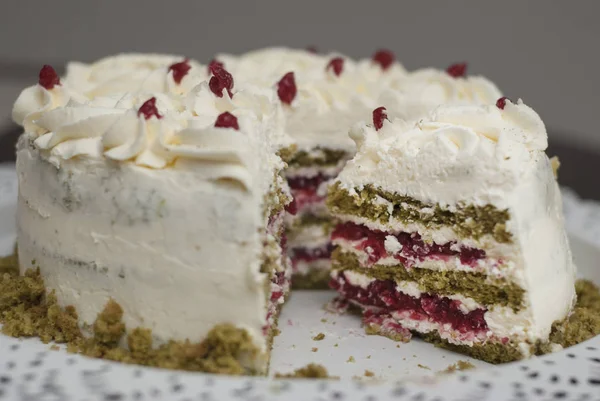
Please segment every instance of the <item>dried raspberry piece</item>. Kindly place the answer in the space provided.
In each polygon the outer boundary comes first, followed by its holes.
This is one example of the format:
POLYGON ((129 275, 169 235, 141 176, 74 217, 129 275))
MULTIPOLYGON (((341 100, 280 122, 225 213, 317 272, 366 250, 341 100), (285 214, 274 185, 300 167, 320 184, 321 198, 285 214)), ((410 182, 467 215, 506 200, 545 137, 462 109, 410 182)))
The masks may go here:
POLYGON ((238 122, 237 117, 232 114, 229 112, 225 112, 220 114, 217 118, 215 122, 215 127, 226 128, 232 128, 236 130, 239 130, 239 126, 238 122))
POLYGON ((338 76, 342 73, 344 64, 344 59, 340 57, 336 57, 336 58, 331 59, 326 68, 326 70, 332 69, 335 75, 338 76))
POLYGON ((212 59, 208 65, 208 71, 209 75, 212 71, 213 66, 217 66, 221 68, 224 68, 224 63, 216 59, 212 59))
POLYGON ((291 215, 296 215, 298 210, 296 201, 295 199, 291 199, 293 200, 288 204, 285 207, 286 212, 287 212, 291 215))
POLYGON ((507 99, 509 101, 511 100, 507 97, 502 97, 497 100, 496 105, 499 109, 503 110, 505 107, 507 99))
POLYGON ((213 75, 209 81, 209 87, 212 92, 218 97, 223 97, 222 90, 226 89, 230 97, 233 97, 231 90, 233 88, 234 82, 232 75, 220 65, 220 63, 215 63, 210 66, 210 71, 213 75))
POLYGON ((456 63, 449 66, 446 70, 447 73, 451 76, 455 78, 462 77, 466 75, 467 65, 468 64, 464 62, 462 63, 456 63))
POLYGON ((189 63, 189 59, 185 59, 184 61, 176 63, 173 64, 168 67, 168 71, 173 71, 173 77, 174 81, 178 84, 180 84, 185 75, 187 75, 187 74, 191 68, 191 66, 189 63))
POLYGON ((152 97, 142 104, 138 111, 138 116, 143 115, 146 120, 150 119, 153 115, 154 116, 158 119, 162 119, 162 115, 160 115, 156 106, 156 98, 152 97))
POLYGON ((280 100, 284 103, 289 105, 293 100, 296 96, 297 92, 297 87, 295 81, 295 77, 294 72, 288 72, 280 80, 277 85, 277 93, 280 100))
POLYGON ((376 129, 377 130, 381 129, 383 125, 383 121, 388 118, 385 107, 377 107, 373 112, 373 123, 376 129))
POLYGON ((318 50, 316 46, 307 46, 305 50, 310 53, 315 54, 319 53, 318 52, 318 50))
POLYGON ((39 82, 38 80, 39 85, 43 87, 48 90, 53 89, 55 85, 60 85, 60 79, 58 75, 52 66, 48 65, 44 65, 41 69, 39 73, 39 82))
POLYGON ((376 63, 380 65, 383 70, 387 70, 395 61, 395 56, 393 52, 389 50, 385 49, 380 49, 373 55, 372 60, 376 63))

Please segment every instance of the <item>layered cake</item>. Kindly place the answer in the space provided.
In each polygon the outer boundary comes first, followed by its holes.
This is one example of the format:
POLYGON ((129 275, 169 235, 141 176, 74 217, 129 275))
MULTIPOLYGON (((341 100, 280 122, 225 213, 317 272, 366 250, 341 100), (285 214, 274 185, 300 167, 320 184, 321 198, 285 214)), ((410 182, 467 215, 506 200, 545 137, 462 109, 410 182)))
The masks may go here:
MULTIPOLYGON (((17 222, 18 246, 21 274, 35 267, 59 304, 76 313, 84 337, 100 327, 97 320, 116 308, 121 312, 126 333, 144 329, 154 345, 201 343, 192 353, 184 353, 184 368, 239 373, 265 373, 278 312, 289 290, 290 264, 285 252, 284 207, 292 200, 282 172, 285 164, 276 153, 285 137, 280 103, 264 89, 235 87, 232 75, 219 66, 211 66, 210 79, 189 88, 176 88, 186 82, 187 73, 182 76, 180 67, 162 59, 158 66, 138 58, 127 73, 114 59, 105 66, 79 67, 76 80, 71 69, 68 76, 74 87, 62 81, 50 65, 42 67, 38 84, 24 90, 14 105, 13 119, 26 130, 17 143, 17 167, 19 190, 17 222), (203 357, 214 350, 220 356, 208 364, 203 357), (235 336, 236 345, 227 344, 230 336, 235 336), (135 84, 126 76, 141 77, 135 84), (212 342, 201 342, 209 335, 212 342)), ((157 365, 168 367, 178 366, 166 356, 167 362, 157 365)), ((190 72, 188 61, 178 58, 184 69, 190 72)), ((130 349, 137 342, 129 340, 130 349)))
POLYGON ((355 152, 354 144, 347 136, 348 129, 353 123, 369 118, 371 110, 377 105, 377 98, 382 88, 387 88, 407 73, 391 52, 384 50, 377 51, 372 58, 356 61, 338 54, 319 54, 309 51, 284 48, 270 48, 250 52, 240 56, 222 54, 215 56, 214 63, 221 63, 241 81, 276 88, 285 113, 286 129, 297 145, 297 152, 290 159, 286 174, 295 202, 287 221, 289 251, 294 269, 294 288, 326 288, 329 275, 331 247, 329 236, 333 224, 325 206, 325 198, 328 182, 337 175, 345 163, 355 152))
POLYGON ((547 135, 543 122, 535 112, 519 100, 516 104, 503 97, 491 106, 441 106, 416 123, 387 119, 385 108, 374 109, 372 124, 357 124, 350 133, 358 148, 356 156, 348 162, 330 189, 327 201, 329 209, 339 222, 332 234, 333 245, 331 285, 341 297, 361 310, 366 331, 406 341, 412 334, 492 363, 506 362, 527 357, 548 344, 552 324, 566 319, 575 301, 575 271, 564 227, 560 192, 546 153, 547 135))
MULTIPOLYGON (((367 332, 406 341, 413 335, 493 363, 510 361, 553 349, 576 329, 567 327, 575 297, 573 264, 563 225, 560 193, 547 155, 547 133, 539 116, 522 102, 512 103, 488 79, 466 75, 466 64, 454 64, 446 70, 422 69, 407 73, 390 51, 380 50, 368 59, 356 61, 341 55, 273 47, 239 56, 220 54, 205 66, 181 56, 133 54, 112 56, 90 64, 70 63, 62 80, 50 65, 41 69, 38 84, 24 90, 15 103, 12 119, 25 128, 16 148, 19 191, 17 218, 19 267, 21 275, 6 297, 16 301, 0 305, 0 320, 13 336, 41 335, 44 341, 63 341, 86 355, 161 367, 238 374, 265 374, 279 311, 289 292, 291 275, 297 288, 334 287, 342 301, 361 311, 367 332), (7 322, 21 313, 21 324, 7 322)), ((0 276, 0 289, 8 288, 6 276, 0 276)))

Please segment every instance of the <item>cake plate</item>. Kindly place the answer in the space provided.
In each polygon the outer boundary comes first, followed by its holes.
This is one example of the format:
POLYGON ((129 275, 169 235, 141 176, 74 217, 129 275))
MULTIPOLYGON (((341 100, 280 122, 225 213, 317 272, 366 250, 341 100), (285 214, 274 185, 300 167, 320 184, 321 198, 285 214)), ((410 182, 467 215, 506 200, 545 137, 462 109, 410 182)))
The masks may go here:
MULTIPOLYGON (((280 335, 275 338, 270 373, 288 373, 309 363, 323 364, 337 380, 281 379, 246 377, 232 377, 173 371, 121 364, 69 354, 63 350, 51 350, 49 345, 34 339, 20 340, 0 335, 0 400, 49 401, 141 400, 212 401, 243 400, 267 401, 272 400, 358 400, 371 401, 392 399, 421 401, 466 400, 600 400, 600 336, 560 352, 524 361, 495 366, 434 347, 415 338, 409 344, 400 344, 380 336, 366 336, 356 316, 332 314, 323 307, 334 297, 333 291, 295 291, 279 319, 280 335), (476 369, 451 373, 442 372, 458 361, 469 361, 476 369), (313 337, 322 333, 325 337, 317 342, 313 337)), ((565 213, 573 251, 580 275, 600 284, 600 204, 579 199, 571 190, 563 189, 565 213)), ((16 178, 13 165, 0 166, 0 254, 10 253, 15 241, 16 178)))

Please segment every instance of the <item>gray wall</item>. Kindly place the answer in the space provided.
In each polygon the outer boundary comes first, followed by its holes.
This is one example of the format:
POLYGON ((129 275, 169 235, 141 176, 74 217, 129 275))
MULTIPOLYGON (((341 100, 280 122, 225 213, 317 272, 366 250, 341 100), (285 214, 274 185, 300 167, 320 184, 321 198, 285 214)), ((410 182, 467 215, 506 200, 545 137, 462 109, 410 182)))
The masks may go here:
POLYGON ((479 1, 419 1, 411 2, 362 0, 330 1, 324 0, 270 1, 164 1, 156 0, 134 1, 22 1, 2 0, 0 16, 0 112, 7 117, 14 97, 22 86, 35 81, 37 70, 42 63, 62 64, 71 59, 90 61, 108 54, 126 51, 147 51, 179 53, 203 60, 220 51, 241 52, 264 46, 285 45, 300 47, 313 44, 324 50, 338 50, 353 56, 369 56, 376 47, 391 47, 409 69, 430 65, 444 67, 451 62, 466 60, 470 65, 470 72, 487 75, 511 98, 521 97, 539 112, 553 132, 554 139, 580 145, 591 145, 600 150, 597 117, 600 113, 600 54, 598 47, 600 36, 600 1, 514 0, 479 1))

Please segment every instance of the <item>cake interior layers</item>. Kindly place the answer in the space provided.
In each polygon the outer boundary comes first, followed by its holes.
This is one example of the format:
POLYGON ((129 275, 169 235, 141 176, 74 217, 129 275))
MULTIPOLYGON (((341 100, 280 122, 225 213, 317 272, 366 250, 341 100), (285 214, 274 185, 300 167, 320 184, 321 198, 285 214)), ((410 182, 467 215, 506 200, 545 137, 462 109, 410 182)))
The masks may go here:
POLYGON ((383 335, 398 341, 408 342, 413 334, 429 339, 434 339, 439 343, 456 347, 461 347, 462 351, 471 349, 478 353, 465 352, 491 363, 497 363, 520 359, 532 353, 536 344, 532 344, 524 339, 515 339, 506 332, 496 330, 495 326, 507 309, 498 306, 481 304, 459 294, 444 295, 440 293, 421 291, 416 283, 386 279, 375 279, 368 275, 351 270, 334 270, 338 267, 335 263, 331 274, 330 287, 336 290, 344 300, 358 307, 362 312, 364 328, 367 333, 383 335))
POLYGON ((328 275, 332 246, 330 241, 331 225, 331 218, 327 210, 325 203, 329 182, 337 176, 348 157, 347 152, 340 150, 317 148, 307 151, 299 151, 290 162, 286 175, 294 199, 296 211, 296 216, 288 216, 287 227, 289 242, 289 254, 291 258, 294 274, 293 287, 306 289, 327 288, 328 275))
POLYGON ((266 323, 263 329, 263 334, 269 337, 269 342, 272 342, 272 338, 277 326, 277 320, 281 307, 288 295, 290 290, 291 277, 292 271, 290 259, 287 253, 287 240, 285 230, 285 212, 278 207, 275 207, 270 215, 266 231, 267 238, 264 242, 263 259, 261 267, 261 271, 268 274, 266 295, 267 297, 267 308, 266 323))
MULTIPOLYGON (((353 221, 342 221, 332 231, 332 270, 330 284, 344 299, 362 310, 364 327, 368 333, 384 335, 399 341, 408 341, 413 333, 447 345, 477 349, 477 357, 492 362, 505 362, 504 355, 511 360, 523 358, 531 352, 531 344, 525 334, 514 332, 503 326, 506 319, 524 319, 528 312, 524 305, 524 290, 514 280, 513 263, 503 258, 488 242, 485 250, 464 242, 459 238, 449 240, 442 238, 424 240, 418 232, 402 231, 406 226, 393 232, 371 228, 353 221)), ((508 244, 497 244, 501 249, 508 244)))

